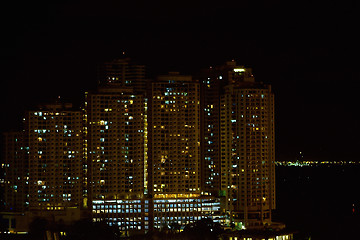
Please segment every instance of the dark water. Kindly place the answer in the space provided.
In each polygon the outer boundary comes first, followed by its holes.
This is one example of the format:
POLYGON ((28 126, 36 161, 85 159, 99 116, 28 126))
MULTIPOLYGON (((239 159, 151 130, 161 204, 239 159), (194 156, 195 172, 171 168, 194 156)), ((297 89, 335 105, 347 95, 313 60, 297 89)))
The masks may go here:
POLYGON ((277 209, 274 213, 274 220, 284 222, 290 229, 294 229, 299 231, 296 239, 308 239, 310 236, 312 240, 323 239, 360 239, 360 166, 355 165, 349 166, 342 166, 300 167, 286 167, 280 166, 276 168, 277 204, 277 209))

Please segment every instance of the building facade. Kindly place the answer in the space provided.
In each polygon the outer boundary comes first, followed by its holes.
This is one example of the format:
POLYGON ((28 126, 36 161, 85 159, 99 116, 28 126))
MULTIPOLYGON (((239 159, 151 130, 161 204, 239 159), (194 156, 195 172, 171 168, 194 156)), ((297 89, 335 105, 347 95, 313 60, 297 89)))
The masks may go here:
POLYGON ((115 83, 100 87, 95 93, 87 93, 85 102, 86 142, 88 177, 88 202, 93 221, 105 221, 112 226, 118 226, 120 230, 125 230, 129 232, 144 232, 149 230, 149 201, 146 196, 148 190, 147 161, 147 100, 143 94, 135 94, 132 88, 124 88, 115 83))
POLYGON ((84 143, 82 110, 73 110, 71 104, 54 104, 44 106, 35 111, 29 111, 26 118, 26 129, 29 147, 29 204, 30 210, 63 210, 68 207, 83 207, 84 184, 83 186, 84 171, 83 167, 84 163, 83 144, 84 143))
POLYGON ((271 210, 275 208, 275 177, 274 114, 274 97, 269 86, 256 82, 252 73, 252 69, 237 65, 235 61, 229 61, 222 65, 203 69, 198 75, 202 85, 202 102, 201 106, 202 126, 202 188, 204 193, 222 197, 222 209, 229 217, 228 221, 234 221, 239 229, 244 228, 260 228, 267 224, 271 224, 271 210))
POLYGON ((130 90, 119 88, 101 88, 95 93, 88 94, 86 98, 86 115, 87 127, 86 131, 87 139, 86 146, 87 150, 89 195, 92 201, 105 199, 112 200, 130 198, 142 198, 147 190, 146 170, 147 164, 146 154, 147 134, 146 118, 147 104, 146 99, 141 95, 134 95, 130 90))
POLYGON ((150 178, 151 192, 155 198, 164 198, 176 196, 182 196, 186 197, 200 195, 200 88, 199 83, 193 81, 191 76, 184 76, 177 73, 170 73, 169 75, 159 76, 156 81, 152 83, 149 102, 150 110, 149 121, 150 143, 149 148, 150 178))
POLYGON ((119 59, 115 59, 111 61, 106 62, 99 66, 98 72, 99 86, 105 87, 114 86, 118 88, 132 88, 134 92, 140 92, 142 93, 146 91, 146 87, 147 80, 145 75, 146 71, 145 65, 137 64, 132 62, 130 58, 121 58, 119 59))
POLYGON ((28 170, 28 147, 26 139, 26 135, 24 131, 18 132, 9 132, 5 133, 3 137, 4 149, 4 161, 1 167, 3 169, 4 175, 3 183, 4 189, 4 209, 2 210, 8 211, 21 212, 25 211, 28 206, 28 183, 29 179, 28 170))
POLYGON ((221 97, 225 92, 225 85, 240 83, 246 81, 253 81, 253 77, 251 69, 247 68, 245 72, 243 66, 237 66, 236 61, 229 61, 224 64, 219 66, 210 67, 206 69, 202 69, 197 75, 201 84, 201 118, 202 128, 201 141, 202 182, 202 193, 209 195, 218 196, 221 188, 221 166, 220 121, 221 116, 220 107, 220 101, 221 97))
POLYGON ((131 234, 135 232, 146 232, 154 228, 158 229, 167 228, 170 226, 179 226, 180 228, 184 228, 186 224, 192 223, 205 218, 211 218, 217 222, 222 223, 224 220, 220 210, 220 200, 209 196, 203 197, 196 197, 162 198, 157 198, 153 199, 149 198, 112 200, 93 200, 92 213, 94 221, 105 221, 112 226, 118 226, 120 230, 127 231, 131 234))
MULTIPOLYGON (((252 81, 246 81, 238 83, 232 84, 225 87, 225 92, 221 99, 221 191, 225 199, 225 210, 230 213, 232 220, 248 229, 255 228, 262 228, 266 225, 271 225, 271 210, 275 209, 275 144, 274 121, 274 96, 271 91, 271 87, 263 84, 252 81)), ((246 68, 240 71, 247 71, 246 68)))

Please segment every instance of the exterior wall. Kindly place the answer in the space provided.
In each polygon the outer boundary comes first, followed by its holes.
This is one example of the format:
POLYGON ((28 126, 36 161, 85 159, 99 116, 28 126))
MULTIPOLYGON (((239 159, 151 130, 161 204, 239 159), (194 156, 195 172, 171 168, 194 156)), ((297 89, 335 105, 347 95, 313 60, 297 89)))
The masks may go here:
POLYGON ((160 228, 166 225, 169 226, 173 224, 177 224, 180 226, 184 227, 186 224, 193 223, 204 218, 212 218, 216 222, 222 223, 223 219, 220 213, 220 199, 216 198, 208 197, 195 197, 193 198, 178 198, 158 199, 154 199, 153 203, 154 205, 153 211, 154 225, 155 228, 160 228))
POLYGON ((114 199, 122 199, 130 197, 134 197, 141 198, 146 190, 146 186, 147 182, 145 172, 146 162, 147 162, 145 150, 147 142, 146 115, 146 99, 141 95, 133 95, 129 92, 124 91, 120 89, 103 89, 105 90, 87 96, 86 106, 87 132, 87 153, 89 172, 89 196, 91 200, 114 199))
POLYGON ((151 229, 156 228, 161 229, 161 228, 175 224, 183 228, 187 224, 195 222, 204 218, 212 218, 216 221, 219 222, 223 221, 222 216, 220 214, 220 199, 207 197, 199 197, 195 198, 189 198, 145 199, 147 198, 139 199, 105 200, 94 200, 92 204, 92 209, 93 221, 105 221, 112 225, 119 226, 120 230, 125 230, 134 232, 146 232, 151 229))
POLYGON ((275 174, 274 170, 275 166, 275 153, 274 144, 275 140, 274 129, 274 98, 270 87, 263 86, 249 85, 241 86, 229 85, 226 89, 226 93, 222 96, 221 103, 221 128, 222 136, 221 140, 222 158, 222 178, 221 187, 222 191, 226 193, 226 210, 231 212, 232 217, 235 221, 244 223, 246 228, 260 228, 267 224, 271 224, 271 210, 275 208, 275 174))
POLYGON ((27 130, 29 142, 29 189, 30 209, 55 210, 61 210, 67 207, 82 206, 83 198, 83 133, 82 112, 63 108, 65 106, 59 105, 50 105, 36 111, 29 111, 27 119, 27 130))
POLYGON ((173 73, 173 74, 158 77, 157 82, 152 83, 150 104, 151 108, 150 122, 151 144, 151 177, 154 197, 158 194, 181 194, 200 193, 200 110, 200 93, 199 84, 192 81, 191 76, 183 76, 173 73))
POLYGON ((265 240, 263 239, 272 240, 290 240, 294 239, 294 233, 290 232, 282 231, 268 231, 248 232, 245 231, 241 232, 235 232, 237 231, 229 233, 223 234, 222 233, 221 238, 223 240, 265 240))
POLYGON ((27 208, 28 204, 28 149, 25 136, 25 132, 9 132, 4 134, 4 161, 1 166, 4 172, 4 194, 5 210, 8 211, 22 212, 27 208))
POLYGON ((149 199, 124 199, 122 200, 94 200, 92 204, 92 211, 93 221, 105 221, 111 226, 119 226, 119 229, 124 231, 124 230, 136 232, 144 232, 149 230, 149 199))
POLYGON ((115 59, 111 61, 105 63, 100 67, 99 72, 99 84, 102 86, 115 86, 118 88, 132 88, 136 92, 145 92, 146 88, 145 69, 145 65, 133 64, 129 58, 125 58, 123 59, 115 59))
POLYGON ((201 110, 202 127, 201 128, 202 132, 201 143, 202 147, 201 151, 202 171, 202 192, 205 194, 218 196, 221 188, 221 168, 220 127, 220 98, 224 93, 224 87, 230 84, 236 84, 251 83, 255 81, 251 69, 238 66, 235 61, 229 61, 222 65, 203 69, 198 75, 202 87, 201 110))
POLYGON ((201 189, 204 194, 218 195, 220 187, 220 128, 219 124, 220 116, 220 101, 221 83, 223 80, 222 74, 210 67, 202 72, 199 77, 201 84, 201 117, 202 123, 201 132, 202 130, 201 139, 201 152, 202 174, 201 189))

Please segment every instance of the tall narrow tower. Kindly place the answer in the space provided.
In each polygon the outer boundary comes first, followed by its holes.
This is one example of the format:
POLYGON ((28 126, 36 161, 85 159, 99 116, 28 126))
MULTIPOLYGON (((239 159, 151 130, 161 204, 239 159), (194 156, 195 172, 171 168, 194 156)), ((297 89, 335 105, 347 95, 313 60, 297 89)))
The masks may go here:
POLYGON ((36 111, 30 111, 26 119, 26 127, 28 136, 29 144, 29 206, 31 210, 63 210, 67 207, 82 206, 83 200, 83 139, 83 134, 82 111, 78 110, 73 110, 71 105, 65 104, 45 105, 36 111))
POLYGON ((20 212, 25 211, 28 205, 28 150, 26 138, 26 135, 24 131, 18 132, 8 132, 4 134, 4 161, 1 166, 4 171, 4 202, 5 206, 4 206, 7 211, 15 211, 20 212))
POLYGON ((95 221, 105 221, 112 225, 118 225, 121 230, 135 230, 144 231, 149 228, 148 203, 146 199, 148 180, 147 145, 147 99, 145 95, 144 69, 139 65, 139 69, 129 63, 127 58, 106 63, 102 73, 107 78, 101 78, 99 87, 96 92, 86 93, 85 109, 87 162, 88 166, 88 175, 89 203, 92 209, 92 216, 95 221))
POLYGON ((248 228, 261 228, 271 223, 271 210, 275 208, 275 146, 274 123, 274 97, 270 86, 255 82, 253 78, 246 78, 247 73, 251 72, 251 69, 235 67, 233 70, 234 79, 225 88, 225 92, 221 98, 221 190, 225 196, 225 209, 229 212, 232 219, 237 223, 248 228), (241 78, 243 74, 245 77, 241 78))
POLYGON ((229 61, 224 64, 219 66, 210 67, 206 69, 202 69, 198 75, 201 85, 201 115, 202 131, 201 138, 202 142, 201 154, 202 172, 201 178, 202 180, 202 193, 217 196, 221 187, 221 168, 220 119, 220 98, 225 92, 224 87, 230 84, 235 84, 245 82, 253 81, 251 69, 246 69, 241 66, 237 66, 235 61, 229 61))
POLYGON ((151 114, 149 117, 151 136, 151 143, 149 157, 151 161, 151 176, 154 196, 170 197, 175 195, 188 197, 192 194, 200 194, 200 119, 199 115, 200 111, 200 91, 199 84, 193 81, 191 76, 180 75, 177 73, 169 73, 169 75, 159 76, 156 82, 152 82, 150 104, 151 114))
POLYGON ((146 137, 145 123, 146 117, 146 103, 143 95, 134 95, 131 91, 120 88, 101 88, 95 93, 87 94, 86 107, 87 131, 87 146, 89 173, 89 195, 92 200, 110 199, 141 198, 146 190, 146 183, 144 170, 146 161, 145 145, 146 137))

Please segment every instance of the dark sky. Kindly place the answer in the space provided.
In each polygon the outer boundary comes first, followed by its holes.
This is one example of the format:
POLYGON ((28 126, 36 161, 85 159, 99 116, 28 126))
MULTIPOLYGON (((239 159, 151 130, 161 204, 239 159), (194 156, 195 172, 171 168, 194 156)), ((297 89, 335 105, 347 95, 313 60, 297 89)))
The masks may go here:
POLYGON ((223 63, 234 58, 240 64, 253 68, 256 80, 272 84, 276 99, 276 144, 278 160, 294 159, 301 150, 307 159, 320 160, 359 160, 357 149, 360 144, 359 109, 360 72, 359 3, 347 1, 194 1, 190 3, 183 1, 149 1, 142 3, 135 1, 78 1, 60 1, 46 5, 11 3, 2 6, 0 51, 1 67, 1 132, 19 128, 24 111, 39 103, 53 101, 58 95, 69 102, 80 103, 85 91, 96 87, 96 66, 103 61, 118 57, 124 50, 127 56, 148 66, 153 75, 175 70, 185 73, 191 73, 198 69, 223 63))

